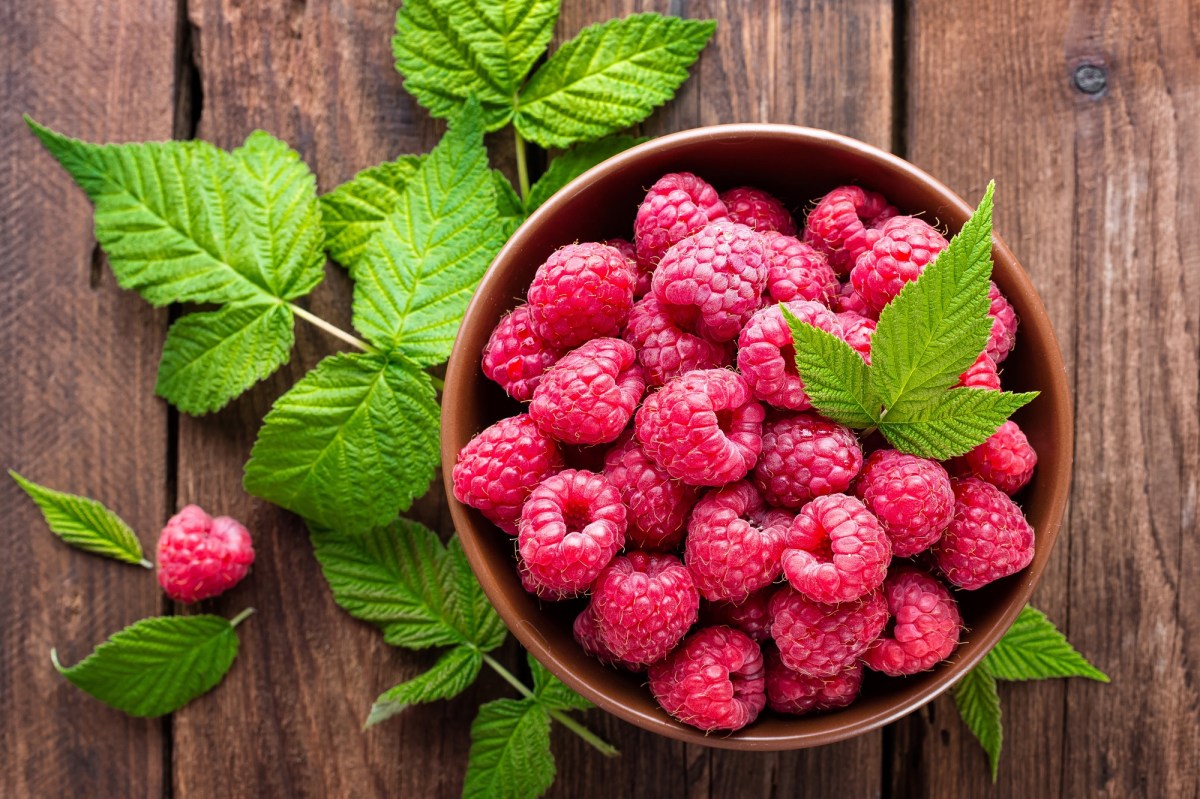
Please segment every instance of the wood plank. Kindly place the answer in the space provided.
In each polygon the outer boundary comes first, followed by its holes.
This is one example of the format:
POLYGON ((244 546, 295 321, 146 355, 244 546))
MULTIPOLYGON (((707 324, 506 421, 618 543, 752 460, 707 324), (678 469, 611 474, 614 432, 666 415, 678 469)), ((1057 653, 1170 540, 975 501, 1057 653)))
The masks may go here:
MULTIPOLYGON (((6 343, 0 373, 0 463, 40 483, 102 499, 132 525, 150 550, 167 511, 167 411, 152 393, 166 315, 118 288, 95 244, 90 202, 27 130, 19 115, 25 111, 47 125, 90 140, 166 139, 172 135, 176 17, 176 0, 81 5, 65 0, 0 5, 0 163, 0 338, 6 343)), ((113 631, 163 609, 158 588, 150 572, 73 550, 50 535, 36 508, 11 480, 0 478, 0 524, 6 553, 0 565, 0 604, 6 615, 0 630, 0 794, 7 796, 73 796, 81 790, 98 797, 162 796, 165 731, 163 721, 128 718, 80 692, 55 673, 47 654, 55 646, 66 664, 76 662, 113 631)))

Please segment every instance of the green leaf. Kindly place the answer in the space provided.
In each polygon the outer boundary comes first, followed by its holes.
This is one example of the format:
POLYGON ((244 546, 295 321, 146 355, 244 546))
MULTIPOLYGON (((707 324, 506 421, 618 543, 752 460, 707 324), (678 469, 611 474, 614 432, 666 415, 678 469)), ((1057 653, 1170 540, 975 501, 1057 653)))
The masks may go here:
POLYGON ((896 448, 918 456, 943 460, 965 454, 991 436, 1012 413, 1036 397, 1038 392, 1015 393, 975 388, 957 388, 945 391, 931 403, 910 412, 908 406, 899 406, 886 413, 878 428, 896 448))
POLYGON ((482 275, 505 239, 496 204, 494 179, 488 170, 477 103, 469 103, 408 183, 399 202, 351 274, 354 279, 354 324, 371 342, 385 349, 397 348, 422 367, 438 363, 447 358, 464 311, 482 275))
POLYGON ((448 651, 427 671, 412 679, 397 685, 380 695, 372 706, 365 725, 369 727, 400 713, 412 705, 455 697, 471 685, 477 677, 483 662, 481 652, 473 647, 459 646, 448 651))
POLYGON ((497 170, 491 170, 497 203, 497 208, 503 239, 507 240, 526 217, 525 207, 518 194, 504 174, 497 170))
POLYGON ((483 705, 471 727, 471 743, 463 792, 464 799, 530 799, 544 793, 553 782, 556 770, 550 747, 550 717, 547 710, 535 700, 500 699, 483 705))
POLYGON ((985 666, 979 666, 966 674, 953 689, 954 700, 964 722, 980 743, 987 754, 992 780, 996 780, 1003 738, 1001 711, 995 680, 985 666))
POLYGON ((816 408, 824 415, 842 424, 862 428, 876 424, 879 419, 880 401, 871 387, 868 368, 862 357, 840 338, 796 318, 782 302, 779 307, 791 331, 794 346, 797 369, 804 383, 806 393, 816 408))
POLYGON ((593 707, 592 703, 569 688, 545 668, 532 654, 527 652, 527 659, 533 679, 535 698, 544 706, 553 710, 585 710, 593 707))
POLYGON ((144 618, 113 635, 84 660, 68 668, 61 667, 53 650, 51 656, 58 671, 75 685, 94 697, 132 716, 155 717, 170 713, 215 687, 229 670, 238 652, 238 639, 234 629, 235 623, 213 615, 144 618))
POLYGON ((268 376, 288 361, 294 341, 292 311, 284 304, 249 303, 228 305, 215 312, 197 312, 182 317, 172 324, 163 349, 155 392, 184 412, 196 415, 218 410, 253 385, 268 376))
POLYGON ((28 480, 10 469, 8 474, 38 505, 49 528, 64 541, 77 548, 124 562, 152 568, 151 564, 144 559, 141 544, 130 527, 114 513, 96 500, 50 489, 28 480))
POLYGON ((353 268, 365 253, 370 239, 382 226, 385 219, 397 206, 407 183, 418 171, 425 156, 403 155, 396 160, 363 170, 350 180, 320 198, 326 248, 333 259, 349 268, 353 268))
POLYGON ((245 469, 245 490, 319 524, 358 533, 392 520, 398 509, 409 508, 413 499, 425 492, 438 464, 439 409, 430 376, 406 361, 377 355, 342 354, 328 357, 276 401, 266 417, 245 469))
POLYGON ((457 112, 472 93, 482 104, 485 128, 490 131, 504 126, 512 116, 514 99, 527 73, 548 46, 559 11, 559 0, 407 0, 398 13, 393 48, 397 68, 405 77, 404 87, 435 116, 446 118, 457 112))
POLYGON ((1107 683, 1109 677, 1089 663, 1042 612, 1027 605, 1006 634, 985 657, 983 664, 996 678, 1006 680, 1036 680, 1061 677, 1083 677, 1107 683))
POLYGON ((648 141, 648 137, 635 137, 623 135, 614 135, 592 142, 578 145, 563 153, 551 161, 545 173, 530 189, 527 205, 530 213, 574 179, 598 164, 627 149, 643 142, 648 141))
POLYGON ((446 545, 452 576, 457 598, 455 606, 462 621, 462 628, 468 639, 484 652, 490 652, 503 644, 508 634, 507 628, 484 592, 469 564, 459 538, 455 536, 446 545))
POLYGON ((584 28, 575 38, 562 45, 535 73, 521 92, 514 123, 523 137, 544 147, 566 147, 576 142, 594 140, 644 120, 656 107, 669 100, 688 75, 688 70, 715 31, 716 21, 688 20, 645 12, 584 28))

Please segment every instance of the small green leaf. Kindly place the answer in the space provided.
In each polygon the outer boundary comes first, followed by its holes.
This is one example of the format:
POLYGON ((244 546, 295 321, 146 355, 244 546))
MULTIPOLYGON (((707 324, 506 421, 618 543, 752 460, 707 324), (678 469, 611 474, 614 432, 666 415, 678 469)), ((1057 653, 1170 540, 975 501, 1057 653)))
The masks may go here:
POLYGON ((508 635, 508 630, 491 602, 487 597, 468 562, 460 540, 456 534, 446 545, 456 596, 456 607, 463 621, 463 629, 470 641, 484 652, 490 652, 503 644, 508 635))
POLYGON ((47 524, 53 532, 70 545, 80 549, 128 563, 153 568, 144 558, 141 544, 130 527, 114 513, 96 500, 50 489, 32 482, 10 469, 8 474, 33 500, 41 510, 47 524))
POLYGON ((953 689, 954 700, 964 722, 980 743, 987 754, 992 781, 996 780, 1003 739, 1001 711, 995 679, 982 664, 966 674, 953 689))
POLYGON ((397 206, 407 183, 418 171, 425 156, 403 155, 396 159, 361 171, 353 178, 320 198, 326 248, 333 259, 347 268, 353 268, 366 251, 369 240, 382 226, 385 219, 397 206))
POLYGON ((504 239, 509 238, 526 217, 525 207, 516 191, 504 174, 497 170, 491 170, 497 203, 497 209, 504 239))
POLYGON ((370 727, 402 712, 412 705, 451 698, 462 692, 475 681, 482 665, 482 656, 478 649, 468 646, 459 646, 446 652, 429 670, 414 678, 393 687, 381 695, 372 706, 365 726, 370 727))
POLYGON ((103 702, 132 716, 155 717, 170 713, 215 687, 229 670, 238 652, 238 640, 233 623, 217 615, 158 617, 144 619, 114 634, 85 659, 68 668, 61 667, 53 650, 51 656, 58 671, 76 686, 103 702))
POLYGON ((521 91, 514 123, 523 137, 544 147, 565 147, 577 142, 594 140, 642 121, 659 105, 671 99, 688 75, 688 70, 715 31, 716 21, 688 20, 644 12, 584 28, 575 38, 563 44, 537 71, 521 91))
POLYGON ((797 369, 804 383, 805 391, 814 406, 826 416, 844 425, 861 428, 876 424, 879 420, 880 402, 872 390, 867 366, 861 357, 840 338, 799 320, 782 302, 779 307, 791 331, 797 369))
POLYGON ((1038 392, 1015 393, 975 388, 956 388, 942 393, 929 404, 910 412, 907 406, 892 409, 880 422, 879 429, 893 446, 905 452, 928 458, 943 460, 965 454, 991 436, 1012 413, 1036 397, 1038 392))
POLYGON ((530 799, 544 793, 553 782, 556 770, 550 747, 550 717, 547 709, 535 700, 499 699, 483 705, 471 727, 471 743, 463 792, 464 799, 530 799))
POLYGON ((593 707, 592 703, 569 688, 540 663, 532 654, 527 652, 527 659, 533 679, 535 697, 543 705, 552 710, 585 710, 593 707))
POLYGON ((1027 605, 1007 633, 985 657, 983 664, 999 680, 1037 680, 1050 678, 1079 676, 1107 683, 1109 678, 1085 659, 1042 612, 1027 605))
POLYGON ((648 137, 635 137, 623 135, 614 135, 593 142, 577 145, 563 153, 551 161, 546 171, 530 189, 527 205, 530 213, 573 180, 595 166, 613 156, 635 145, 648 141, 648 137))

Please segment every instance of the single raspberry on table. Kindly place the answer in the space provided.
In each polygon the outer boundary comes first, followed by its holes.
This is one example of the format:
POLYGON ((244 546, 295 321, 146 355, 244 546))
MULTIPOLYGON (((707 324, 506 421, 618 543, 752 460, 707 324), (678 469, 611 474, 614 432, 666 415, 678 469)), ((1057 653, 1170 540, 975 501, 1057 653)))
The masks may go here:
POLYGON ((565 443, 576 444, 594 444, 608 442, 617 438, 631 419, 645 389, 645 382, 633 347, 622 339, 602 338, 591 340, 566 354, 544 374, 534 394, 528 413, 546 433, 565 443))
POLYGON ((644 296, 649 292, 653 266, 649 265, 643 266, 638 263, 635 245, 629 240, 620 238, 605 239, 604 244, 615 249, 623 255, 635 273, 636 281, 634 292, 635 300, 644 296))
POLYGON ((641 671, 645 669, 645 665, 623 662, 608 650, 600 639, 600 634, 596 619, 590 603, 576 618, 573 624, 573 637, 586 654, 599 660, 603 663, 632 671, 641 671))
POLYGON ((851 704, 857 697, 861 688, 863 676, 862 666, 856 663, 831 676, 815 678, 805 676, 788 668, 783 662, 777 650, 770 650, 765 653, 765 683, 768 706, 777 712, 796 715, 845 707, 851 704))
POLYGON ((157 546, 157 580, 170 599, 184 603, 192 603, 220 595, 244 579, 254 561, 255 555, 250 535, 245 526, 228 516, 212 517, 196 505, 187 505, 169 520, 160 535, 157 546))
POLYGON ((876 321, 854 312, 840 312, 836 314, 842 328, 842 338, 853 349, 858 353, 869 366, 871 362, 871 341, 877 326, 876 321))
MULTIPOLYGON (((790 410, 806 410, 812 407, 795 364, 795 352, 791 331, 778 306, 771 305, 755 313, 740 334, 737 360, 738 368, 752 389, 756 398, 775 407, 790 410)), ((800 320, 839 337, 843 334, 841 324, 831 310, 815 302, 796 300, 785 304, 789 311, 800 320)))
POLYGON ((869 668, 891 676, 904 676, 926 671, 952 654, 958 643, 963 624, 957 605, 950 591, 936 578, 910 567, 899 567, 889 574, 883 590, 892 619, 889 630, 872 643, 862 659, 869 668))
POLYGON ((657 299, 651 294, 635 303, 622 337, 635 348, 649 386, 661 386, 671 378, 696 369, 719 368, 732 364, 730 344, 719 344, 684 330, 665 312, 657 299))
POLYGON ((453 492, 457 500, 476 509, 508 534, 516 534, 522 506, 531 491, 545 479, 563 467, 563 456, 558 443, 543 432, 528 414, 522 414, 496 422, 478 434, 460 451, 452 473, 453 492))
POLYGON ((831 267, 840 275, 850 273, 858 256, 870 246, 866 230, 881 224, 898 213, 881 194, 868 191, 856 186, 842 186, 831 191, 822 198, 808 216, 803 240, 827 256, 831 267))
POLYGON ((746 599, 736 603, 727 601, 703 602, 701 608, 701 622, 708 625, 724 625, 740 630, 757 642, 769 641, 771 620, 768 604, 775 589, 768 587, 753 593, 746 599))
POLYGON ((887 603, 881 591, 877 591, 859 599, 834 605, 814 602, 790 586, 784 586, 771 598, 772 634, 784 664, 789 668, 807 677, 830 677, 852 666, 884 629, 888 619, 887 603))
POLYGON ((816 498, 804 506, 788 528, 784 537, 785 547, 781 560, 783 571, 790 585, 812 600, 826 604, 855 600, 877 589, 883 582, 892 558, 891 543, 880 522, 858 499, 842 494, 831 494, 816 498))
POLYGON ((775 231, 788 236, 795 236, 797 229, 794 218, 779 199, 764 191, 753 187, 744 186, 727 190, 719 195, 727 210, 729 218, 734 222, 746 225, 759 232, 775 231))
POLYGON ((750 317, 760 306, 767 279, 766 247, 763 236, 745 226, 726 222, 709 225, 678 242, 665 253, 654 271, 652 289, 662 308, 680 327, 717 342, 732 341, 750 317))
POLYGON ((769 505, 785 508, 800 508, 814 497, 846 491, 862 467, 863 457, 859 442, 851 430, 815 414, 806 412, 774 416, 763 425, 761 452, 753 472, 753 480, 769 505))
POLYGON ((747 480, 708 492, 696 505, 689 520, 684 553, 685 562, 701 595, 708 600, 742 602, 754 592, 773 583, 779 576, 784 533, 791 519, 787 513, 769 509, 757 489, 747 480))
POLYGON ((650 664, 662 659, 678 644, 697 619, 700 598, 690 573, 675 555, 635 551, 614 558, 594 582, 591 607, 603 647, 620 661, 632 664, 650 664))
POLYGON ((989 315, 994 319, 987 348, 987 353, 997 365, 1003 362, 1015 345, 1019 320, 1013 308, 996 284, 991 282, 989 292, 989 315))
POLYGON ((541 584, 530 572, 528 566, 518 554, 517 559, 518 575, 522 586, 526 592, 537 596, 540 600, 550 602, 558 602, 574 598, 578 594, 572 590, 551 589, 541 584))
POLYGON ((739 374, 723 369, 694 370, 672 379, 660 390, 650 395, 635 416, 635 434, 646 453, 670 475, 692 485, 723 485, 742 479, 753 466, 760 452, 762 425, 765 413, 761 405, 753 400, 749 386, 739 374))
POLYGON ((683 172, 664 175, 650 189, 637 211, 634 228, 634 238, 637 260, 643 269, 655 267, 670 247, 699 230, 710 223, 728 219, 728 212, 712 185, 691 173, 683 172))
POLYGON ((703 730, 737 730, 753 722, 766 704, 763 657, 759 646, 742 632, 723 626, 703 628, 687 638, 682 645, 665 659, 649 667, 650 690, 665 711, 680 721, 703 730))
POLYGON ((637 279, 636 271, 618 250, 600 243, 569 244, 554 252, 537 270, 527 294, 531 321, 536 332, 552 346, 568 350, 591 339, 618 335, 632 307, 635 286, 637 279))
POLYGON ((520 305, 504 317, 493 331, 483 352, 482 369, 485 375, 497 383, 513 398, 519 401, 529 401, 543 373, 560 358, 564 351, 548 344, 534 329, 528 305, 520 305))
POLYGON ((985 350, 977 359, 960 377, 958 385, 962 387, 977 388, 1000 391, 1001 383, 996 363, 991 358, 985 350))
POLYGON ((830 304, 831 309, 838 313, 851 312, 876 321, 878 320, 878 313, 871 309, 866 302, 854 288, 852 283, 848 282, 840 284, 836 294, 830 304))
POLYGON ((966 463, 974 475, 1000 488, 1004 493, 1012 495, 1026 485, 1032 477, 1037 461, 1037 454, 1016 422, 1010 420, 1003 423, 994 434, 964 456, 966 463))
POLYGON ((891 540, 895 557, 910 557, 926 550, 936 542, 949 524, 954 512, 954 497, 950 479, 944 467, 935 461, 889 449, 873 452, 866 461, 856 487, 856 494, 879 520, 891 540))
POLYGON ((519 551, 534 582, 550 591, 579 593, 585 591, 623 545, 627 523, 627 512, 618 492, 602 475, 580 470, 564 470, 543 481, 530 495, 521 512, 518 534, 519 551))
POLYGON ((924 220, 909 216, 897 216, 887 220, 877 231, 871 231, 868 235, 869 246, 857 258, 850 275, 851 284, 871 309, 879 312, 896 296, 907 282, 915 280, 929 263, 949 245, 946 239, 924 220))
POLYGON ((629 511, 627 538, 634 546, 647 549, 672 549, 678 546, 682 539, 687 518, 698 498, 700 490, 673 478, 647 454, 631 433, 627 432, 608 450, 602 472, 619 491, 629 511))
POLYGON ((952 480, 955 501, 953 518, 932 551, 938 568, 953 585, 968 590, 974 590, 1024 569, 1033 559, 1035 548, 1034 532, 1020 508, 998 488, 978 478, 967 477, 952 480))
POLYGON ((784 302, 800 299, 829 304, 835 296, 839 286, 837 278, 824 255, 790 234, 768 232, 763 234, 766 248, 768 268, 766 289, 770 299, 776 302, 784 302))

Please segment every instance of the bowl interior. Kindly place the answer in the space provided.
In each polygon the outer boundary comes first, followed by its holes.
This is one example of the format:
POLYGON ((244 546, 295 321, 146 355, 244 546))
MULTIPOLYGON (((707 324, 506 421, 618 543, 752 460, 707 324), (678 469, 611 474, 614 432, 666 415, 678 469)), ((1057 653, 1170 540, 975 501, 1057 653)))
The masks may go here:
MULTIPOLYGON (((660 138, 618 155, 576 180, 544 205, 514 235, 489 270, 467 312, 447 371, 443 416, 443 460, 452 515, 468 556, 487 594, 518 639, 558 677, 603 708, 639 726, 670 737, 714 746, 749 749, 786 749, 829 743, 881 726, 919 707, 947 688, 979 660, 1007 628, 1026 601, 1045 566, 1059 528, 1069 486, 1072 426, 1066 375, 1048 317, 1030 281, 1003 243, 995 239, 993 278, 1013 304, 1021 320, 1017 348, 1001 366, 1005 389, 1043 392, 1016 417, 1040 456, 1032 483, 1017 497, 1037 534, 1037 551, 1029 569, 975 592, 957 593, 967 630, 953 659, 926 673, 901 680, 868 675, 861 698, 846 710, 794 719, 767 713, 749 728, 727 735, 707 735, 673 720, 656 706, 642 676, 613 671, 585 655, 571 637, 571 623, 584 602, 542 603, 521 589, 513 559, 514 541, 473 510, 453 500, 448 474, 458 451, 476 433, 497 420, 523 410, 482 374, 478 361, 489 334, 503 314, 520 303, 537 268, 556 248, 571 242, 631 236, 633 218, 647 188, 665 172, 694 171, 721 190, 740 185, 755 185, 783 199, 800 222, 814 201, 836 185, 852 183, 884 193, 903 213, 919 214, 955 233, 970 215, 971 207, 930 176, 901 160, 862 143, 822 131, 778 125, 734 125, 694 130, 660 138)), ((1016 202, 1000 188, 999 202, 1016 202)))

